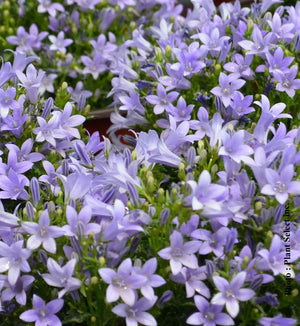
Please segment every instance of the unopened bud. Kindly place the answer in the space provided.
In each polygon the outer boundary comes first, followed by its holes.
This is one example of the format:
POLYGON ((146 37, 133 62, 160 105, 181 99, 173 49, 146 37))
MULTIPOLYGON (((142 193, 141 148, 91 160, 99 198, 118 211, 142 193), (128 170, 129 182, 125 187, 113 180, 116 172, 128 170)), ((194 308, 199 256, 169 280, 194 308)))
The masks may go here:
POLYGON ((171 197, 172 201, 176 201, 178 198, 178 193, 177 188, 173 187, 171 193, 171 197))
POLYGON ((100 257, 99 257, 98 261, 100 265, 100 267, 104 267, 106 265, 106 261, 104 257, 102 256, 100 257))
POLYGON ((169 60, 170 59, 172 54, 172 50, 170 45, 167 45, 165 49, 165 55, 167 60, 169 60))
POLYGON ((157 199, 159 203, 164 203, 165 199, 164 193, 164 189, 160 188, 158 190, 158 194, 157 199))
POLYGON ((259 201, 255 203, 255 209, 256 211, 260 211, 262 208, 262 202, 259 201))
POLYGON ((178 175, 181 180, 185 180, 185 166, 183 162, 180 162, 179 165, 179 170, 178 175))
POLYGON ((250 18, 248 18, 247 25, 247 29, 252 30, 254 26, 254 23, 252 19, 250 18))
POLYGON ((137 158, 137 153, 134 149, 131 153, 132 161, 136 160, 137 158))
POLYGON ((98 277, 94 276, 91 278, 91 283, 92 285, 96 285, 98 282, 98 277))
POLYGON ((149 176, 147 179, 147 186, 149 191, 152 192, 154 189, 154 180, 153 176, 149 176))
POLYGON ((219 63, 215 65, 215 69, 216 71, 220 71, 222 67, 221 66, 219 63))
POLYGON ((250 258, 247 256, 246 255, 243 259, 242 265, 241 265, 243 270, 246 269, 249 263, 250 258))
POLYGON ((63 82, 61 87, 63 91, 64 90, 67 90, 68 86, 67 82, 63 82))
POLYGON ((159 47, 155 47, 155 51, 156 61, 160 63, 163 62, 163 55, 161 49, 159 47))

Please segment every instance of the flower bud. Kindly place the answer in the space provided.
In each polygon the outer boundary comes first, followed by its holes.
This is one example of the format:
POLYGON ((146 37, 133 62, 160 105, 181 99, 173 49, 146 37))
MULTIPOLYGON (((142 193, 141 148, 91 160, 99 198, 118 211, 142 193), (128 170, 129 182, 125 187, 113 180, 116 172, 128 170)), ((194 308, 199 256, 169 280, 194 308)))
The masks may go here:
POLYGON ((165 49, 165 54, 167 61, 171 58, 172 54, 172 49, 170 45, 167 45, 165 49))
POLYGON ((161 49, 159 47, 155 47, 155 51, 156 61, 160 63, 163 62, 163 55, 161 49))
POLYGON ((206 265, 206 272, 208 277, 211 278, 212 278, 213 275, 215 271, 215 267, 214 263, 210 260, 207 260, 205 261, 206 265))
POLYGON ((25 208, 26 212, 27 215, 29 220, 32 221, 34 219, 35 213, 36 211, 31 202, 27 201, 29 202, 26 202, 25 208))
POLYGON ((154 190, 154 180, 153 175, 152 177, 151 175, 147 177, 147 188, 149 192, 155 191, 154 190))
POLYGON ((185 166, 183 162, 180 162, 179 165, 179 170, 178 175, 181 180, 185 180, 185 166))
POLYGON ((68 86, 67 82, 63 82, 61 88, 63 90, 67 90, 68 86))
POLYGON ((138 206, 140 201, 139 202, 139 197, 138 192, 136 188, 131 182, 128 182, 126 183, 130 198, 130 202, 131 201, 133 205, 138 206))
POLYGON ((161 211, 160 218, 160 223, 161 225, 165 225, 167 222, 170 215, 170 210, 169 208, 165 208, 161 211))
POLYGON ((173 291, 169 290, 167 290, 167 292, 166 290, 158 300, 157 305, 160 309, 164 307, 165 304, 171 300, 174 294, 173 295, 173 291))
POLYGON ((255 204, 255 210, 259 212, 260 210, 261 212, 262 206, 262 202, 261 201, 257 201, 255 204))
POLYGON ((100 265, 100 267, 104 267, 106 264, 106 262, 105 257, 101 256, 102 257, 99 257, 98 261, 100 265))
POLYGON ((178 192, 176 187, 173 187, 171 191, 171 198, 173 202, 177 200, 178 198, 178 192))
POLYGON ((158 192, 157 199, 158 203, 163 203, 165 202, 164 189, 160 188, 159 187, 158 192))
POLYGON ((260 287, 263 281, 263 275, 259 274, 255 275, 255 276, 250 285, 250 288, 255 291, 256 290, 260 287))
POLYGON ((36 177, 33 177, 30 182, 30 187, 33 201, 35 206, 37 206, 40 200, 40 192, 39 183, 36 177))
POLYGON ((252 30, 254 26, 254 24, 253 20, 249 17, 248 18, 247 25, 247 29, 250 30, 252 30))
POLYGON ((219 63, 215 65, 215 69, 216 71, 220 71, 222 67, 221 66, 219 63))
POLYGON ((92 277, 91 278, 91 285, 96 285, 98 282, 98 277, 94 276, 92 277))

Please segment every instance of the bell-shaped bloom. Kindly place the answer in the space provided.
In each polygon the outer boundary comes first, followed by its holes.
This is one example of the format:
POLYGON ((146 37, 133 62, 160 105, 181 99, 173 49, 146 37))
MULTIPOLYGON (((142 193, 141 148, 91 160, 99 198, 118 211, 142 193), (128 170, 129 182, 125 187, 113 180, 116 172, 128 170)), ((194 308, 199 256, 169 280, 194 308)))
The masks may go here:
POLYGON ((290 164, 285 166, 279 174, 277 171, 268 168, 265 170, 265 174, 267 181, 267 185, 266 183, 260 191, 264 194, 274 196, 280 204, 284 204, 288 199, 288 193, 296 194, 300 194, 300 181, 291 181, 294 176, 294 165, 290 164))
POLYGON ((48 214, 48 210, 44 210, 42 214, 39 219, 38 223, 32 222, 22 222, 22 229, 27 233, 31 234, 27 241, 27 247, 31 250, 37 249, 42 245, 45 250, 51 253, 56 253, 56 245, 55 238, 60 237, 65 233, 60 227, 56 226, 50 226, 50 219, 48 214))
POLYGON ((34 309, 27 310, 20 315, 20 319, 26 322, 35 322, 36 326, 40 325, 40 326, 44 325, 53 326, 61 326, 62 324, 59 318, 55 314, 61 310, 63 306, 64 302, 62 299, 56 299, 51 301, 46 304, 45 301, 38 296, 34 294, 33 297, 33 305, 34 309))
POLYGON ((164 259, 170 261, 170 265, 172 273, 176 275, 180 272, 183 266, 191 268, 198 268, 198 263, 197 258, 194 254, 199 250, 199 245, 200 245, 199 241, 191 241, 184 243, 183 237, 180 232, 174 231, 170 237, 171 246, 161 250, 158 253, 159 256, 164 259))
POLYGON ((238 315, 239 311, 239 306, 238 301, 247 301, 251 299, 255 294, 255 293, 252 289, 241 288, 245 281, 247 273, 245 272, 240 272, 232 279, 230 283, 222 277, 218 276, 214 276, 213 279, 215 285, 220 292, 215 295, 211 300, 212 304, 225 305, 227 310, 230 315, 234 318, 238 315))

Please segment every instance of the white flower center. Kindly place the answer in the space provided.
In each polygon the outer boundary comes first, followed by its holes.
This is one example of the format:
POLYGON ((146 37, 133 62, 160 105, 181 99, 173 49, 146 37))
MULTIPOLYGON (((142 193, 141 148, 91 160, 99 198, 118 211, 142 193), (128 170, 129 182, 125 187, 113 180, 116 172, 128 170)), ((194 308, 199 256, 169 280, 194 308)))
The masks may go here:
POLYGON ((281 193, 285 193, 286 191, 286 186, 283 182, 279 181, 277 181, 273 187, 273 190, 276 192, 281 193))

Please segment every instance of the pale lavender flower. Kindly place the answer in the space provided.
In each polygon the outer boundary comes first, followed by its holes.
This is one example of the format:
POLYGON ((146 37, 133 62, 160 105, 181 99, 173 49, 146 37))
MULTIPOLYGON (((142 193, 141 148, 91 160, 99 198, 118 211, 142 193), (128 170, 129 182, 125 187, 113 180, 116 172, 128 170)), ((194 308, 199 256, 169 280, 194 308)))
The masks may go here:
POLYGON ((46 304, 44 300, 43 300, 38 296, 34 294, 33 297, 33 303, 34 309, 31 309, 24 312, 19 316, 20 319, 27 322, 35 322, 35 326, 61 326, 62 324, 59 318, 55 314, 61 310, 63 306, 64 302, 62 299, 56 299, 51 301, 46 304))
POLYGON ((168 112, 172 112, 171 111, 174 107, 172 103, 173 102, 178 98, 179 93, 174 91, 167 94, 165 88, 159 83, 157 86, 157 95, 150 95, 146 96, 146 100, 150 103, 154 105, 154 113, 156 114, 160 114, 164 112, 164 111, 168 112))
POLYGON ((55 17, 56 15, 56 11, 63 12, 65 11, 64 7, 59 3, 55 2, 56 3, 52 3, 52 0, 38 0, 39 2, 38 10, 36 10, 40 13, 43 13, 48 12, 50 16, 55 17))
POLYGON ((76 238, 82 236, 86 236, 92 233, 96 234, 100 232, 100 225, 95 223, 90 223, 90 221, 92 217, 92 209, 88 206, 84 206, 78 214, 74 208, 68 205, 66 209, 66 218, 67 216, 68 225, 64 225, 63 228, 64 231, 67 236, 76 236, 76 238))
POLYGON ((286 318, 281 315, 283 314, 280 314, 274 317, 263 317, 260 319, 259 320, 259 326, 292 326, 296 325, 297 322, 298 321, 292 318, 286 318))
POLYGON ((179 63, 177 64, 181 64, 184 68, 184 76, 192 77, 195 73, 199 73, 206 65, 203 61, 199 60, 202 56, 204 51, 199 49, 199 44, 198 42, 194 42, 189 45, 189 46, 187 50, 183 49, 177 56, 179 63))
POLYGON ((170 109, 169 107, 168 113, 172 114, 172 115, 177 122, 183 121, 186 120, 190 120, 191 116, 191 113, 194 107, 194 105, 187 105, 186 102, 182 96, 180 96, 179 100, 178 98, 176 109, 173 105, 170 109))
POLYGON ((141 267, 134 267, 134 271, 139 275, 146 276, 147 280, 143 286, 141 288, 141 292, 145 298, 149 300, 153 300, 155 297, 153 287, 159 287, 166 283, 164 279, 159 275, 153 273, 156 271, 157 267, 157 260, 156 258, 152 258, 145 262, 145 264, 141 267))
POLYGON ((236 162, 239 163, 242 161, 249 162, 249 155, 253 154, 253 149, 249 146, 244 144, 245 138, 245 132, 244 130, 240 130, 236 132, 235 132, 232 136, 227 133, 224 133, 222 138, 223 144, 223 145, 219 150, 219 155, 221 155, 228 156, 236 162))
POLYGON ((255 294, 254 290, 243 288, 241 288, 245 281, 247 274, 246 272, 240 272, 232 279, 230 283, 224 278, 219 276, 213 276, 213 280, 217 288, 220 292, 213 297, 211 301, 212 304, 225 305, 228 312, 233 318, 237 316, 239 312, 239 306, 238 301, 247 301, 251 299, 255 294))
POLYGON ((3 302, 4 301, 10 301, 15 297, 16 301, 21 305, 26 305, 27 298, 26 293, 27 289, 28 290, 35 279, 33 276, 29 275, 23 275, 18 278, 18 279, 14 285, 12 285, 8 282, 5 283, 6 289, 2 291, 1 297, 3 302))
POLYGON ((198 295, 194 296, 195 304, 199 311, 191 315, 187 320, 187 324, 192 325, 217 326, 215 325, 234 325, 234 322, 232 318, 226 314, 221 312, 223 308, 222 306, 209 303, 206 299, 198 295))
POLYGON ((76 0, 76 2, 80 7, 83 11, 90 10, 94 10, 95 5, 101 2, 103 0, 76 0))
MULTIPOLYGON (((143 115, 145 111, 144 107, 143 106, 140 102, 139 96, 137 92, 135 91, 131 91, 129 94, 129 96, 125 95, 123 95, 119 96, 119 99, 122 104, 119 108, 121 110, 127 110, 125 111, 133 110, 143 115)), ((147 101, 149 102, 152 104, 154 104, 150 102, 151 101, 147 101)))
POLYGON ((236 62, 229 62, 225 64, 223 66, 225 70, 230 72, 236 75, 238 79, 239 78, 241 77, 245 79, 253 79, 253 77, 254 73, 250 67, 250 63, 251 64, 253 59, 253 55, 248 55, 244 56, 238 53, 234 55, 234 61, 236 62))
POLYGON ((225 41, 227 41, 231 38, 227 36, 220 36, 220 32, 218 28, 216 27, 209 31, 209 33, 199 33, 192 36, 193 39, 199 38, 203 44, 202 46, 201 44, 201 49, 203 49, 208 52, 213 56, 216 57, 221 50, 223 46, 225 41))
POLYGON ((207 298, 210 298, 210 291, 209 289, 204 282, 201 282, 206 279, 207 279, 207 277, 205 273, 206 267, 207 266, 204 266, 197 269, 192 269, 184 267, 181 269, 180 273, 171 276, 171 278, 174 282, 178 283, 185 284, 186 293, 186 297, 189 298, 194 296, 196 292, 207 298))
POLYGON ((178 68, 178 65, 172 65, 169 63, 166 64, 166 69, 168 76, 165 76, 159 77, 159 82, 165 86, 167 86, 166 90, 169 91, 169 90, 178 89, 190 89, 191 87, 191 82, 188 80, 184 78, 184 73, 185 67, 181 65, 178 68))
POLYGON ((7 117, 9 110, 10 109, 14 110, 15 109, 18 107, 18 104, 16 100, 15 99, 16 93, 16 89, 13 87, 8 87, 6 90, 0 89, 0 116, 3 118, 7 117))
POLYGON ((272 21, 268 20, 268 23, 272 30, 273 42, 274 43, 278 42, 278 41, 290 43, 294 37, 294 33, 291 32, 294 28, 294 24, 290 23, 284 23, 283 25, 281 18, 277 12, 275 12, 273 16, 273 17, 272 21))
POLYGON ((263 194, 275 196, 279 203, 284 204, 288 199, 288 193, 296 194, 300 194, 300 182, 296 181, 291 181, 294 176, 294 165, 290 164, 285 166, 279 174, 277 171, 267 168, 265 171, 265 175, 267 180, 267 184, 262 187, 261 191, 263 194))
POLYGON ((24 187, 29 185, 29 181, 28 180, 25 176, 16 174, 13 170, 9 170, 7 175, 0 175, 0 188, 2 189, 0 192, 0 198, 20 199, 27 200, 29 199, 29 195, 25 189, 24 188, 24 187))
POLYGON ((133 273, 134 270, 132 266, 132 262, 130 258, 126 258, 120 265, 117 272, 111 269, 107 268, 101 268, 98 270, 99 274, 105 283, 109 284, 109 285, 106 291, 106 298, 107 302, 113 302, 117 301, 120 297, 125 303, 131 306, 135 305, 136 297, 136 291, 134 290, 141 288, 147 281, 147 277, 139 275, 133 273))
MULTIPOLYGON (((270 72, 270 73, 274 74, 275 72, 280 73, 285 73, 289 71, 289 65, 293 62, 294 58, 292 57, 284 57, 284 53, 282 48, 278 47, 275 51, 273 55, 269 53, 266 54, 266 58, 268 63, 268 68, 270 72)), ((256 69, 257 72, 264 72, 267 66, 263 65, 259 65, 256 69)))
POLYGON ((33 87, 39 88, 42 80, 44 78, 45 72, 41 70, 37 71, 33 64, 29 64, 29 65, 26 70, 26 75, 20 71, 17 70, 16 73, 21 83, 20 84, 20 85, 28 90, 33 87))
POLYGON ((31 103, 36 103, 38 98, 38 93, 43 77, 44 79, 45 72, 41 70, 37 71, 33 65, 34 64, 31 64, 27 67, 26 72, 26 76, 23 72, 19 71, 15 71, 20 81, 19 85, 23 87, 27 90, 27 94, 29 99, 31 103))
POLYGON ((18 27, 17 32, 17 36, 10 36, 6 38, 9 44, 18 45, 16 49, 17 51, 21 52, 25 52, 29 53, 34 51, 32 50, 38 50, 40 49, 42 45, 41 41, 48 35, 48 32, 43 32, 39 33, 38 28, 36 24, 32 24, 29 29, 29 33, 27 33, 23 26, 18 27))
POLYGON ((10 36, 6 38, 7 42, 14 45, 18 45, 17 50, 17 51, 32 52, 30 35, 28 34, 23 26, 19 26, 17 30, 17 36, 10 36))
POLYGON ((191 233, 191 237, 202 241, 199 246, 199 253, 202 255, 206 255, 212 252, 217 257, 223 257, 224 255, 224 247, 226 243, 226 238, 229 232, 229 229, 225 227, 221 227, 220 229, 213 233, 207 230, 203 229, 198 229, 194 231, 191 233))
POLYGON ((49 49, 53 51, 59 51, 65 54, 66 52, 66 47, 67 47, 73 43, 73 40, 71 39, 65 39, 65 35, 63 31, 62 31, 58 33, 57 37, 53 35, 50 35, 49 38, 52 44, 51 44, 49 49))
POLYGON ((7 175, 9 171, 10 170, 14 171, 17 174, 21 174, 31 169, 33 165, 33 163, 29 161, 25 161, 19 162, 18 160, 17 153, 15 149, 11 149, 8 154, 7 163, 8 164, 2 163, 0 163, 0 174, 4 174, 7 175))
POLYGON ((44 155, 40 153, 36 152, 31 152, 33 147, 33 140, 30 138, 29 138, 22 144, 21 148, 20 148, 14 144, 7 144, 6 146, 11 152, 11 150, 15 150, 19 162, 25 161, 36 162, 41 161, 44 157, 44 155))
POLYGON ((1 130, 4 131, 6 130, 11 132, 15 137, 20 138, 22 135, 24 126, 28 116, 28 114, 23 114, 23 107, 25 100, 25 95, 23 94, 19 97, 18 102, 18 107, 13 110, 12 114, 3 119, 3 124, 2 122, 1 130))
POLYGON ((39 181, 51 186, 51 190, 55 196, 57 196, 60 189, 61 189, 58 183, 57 176, 58 178, 58 174, 55 170, 54 166, 48 161, 44 160, 43 163, 42 161, 43 167, 46 172, 47 173, 39 177, 39 181))
POLYGON ((56 146, 57 139, 62 139, 66 137, 64 129, 60 129, 60 120, 58 115, 53 115, 49 121, 47 121, 41 117, 37 117, 37 121, 40 127, 36 127, 33 131, 34 134, 36 134, 36 141, 39 142, 47 141, 49 143, 54 147, 56 146))
POLYGON ((76 263, 76 259, 71 259, 68 263, 61 267, 56 261, 51 258, 49 258, 47 262, 47 267, 50 274, 41 274, 44 280, 48 285, 56 287, 63 288, 62 290, 58 292, 58 297, 60 298, 64 296, 67 292, 71 292, 81 287, 81 281, 76 278, 72 277, 73 276, 76 263))
POLYGON ((225 74, 221 72, 219 76, 219 82, 220 86, 214 87, 211 91, 213 94, 220 97, 225 107, 228 107, 231 103, 231 101, 236 90, 240 89, 245 83, 245 81, 241 79, 237 79, 237 77, 234 73, 228 76, 225 74))
POLYGON ((254 109, 251 105, 253 101, 253 97, 252 95, 248 95, 244 97, 242 93, 238 92, 235 92, 232 100, 231 106, 233 110, 233 117, 236 118, 240 117, 246 114, 250 113, 254 111, 254 109))
POLYGON ((10 78, 14 77, 14 73, 12 71, 11 63, 9 62, 3 62, 2 60, 2 63, 0 71, 0 87, 2 87, 10 78))
POLYGON ((51 253, 56 253, 56 245, 55 238, 60 237, 64 235, 64 231, 60 227, 56 226, 50 226, 50 220, 48 210, 44 210, 39 219, 38 223, 32 222, 22 222, 22 228, 26 233, 31 234, 27 241, 27 246, 30 250, 34 250, 38 248, 42 245, 45 250, 51 253))
POLYGON ((286 266, 284 261, 285 251, 281 250, 283 249, 283 242, 281 238, 277 235, 274 235, 271 243, 270 250, 264 249, 259 250, 257 255, 263 258, 256 263, 258 269, 263 270, 272 270, 272 271, 274 275, 278 275, 280 273, 284 275, 286 271, 286 266))
POLYGON ((15 285, 20 275, 20 272, 28 272, 31 270, 27 260, 31 255, 31 251, 23 247, 24 240, 20 240, 9 245, 2 241, 0 241, 0 274, 8 270, 8 279, 9 283, 13 286, 15 285))
POLYGON ((197 182, 193 180, 189 180, 188 183, 192 189, 192 194, 185 199, 191 203, 193 209, 196 210, 202 209, 205 205, 217 207, 219 206, 218 199, 224 196, 226 192, 226 187, 219 185, 211 183, 211 177, 208 171, 204 169, 201 173, 197 182))
POLYGON ((171 32, 173 26, 172 22, 170 25, 163 17, 160 21, 160 25, 159 27, 155 26, 151 26, 150 28, 154 35, 152 36, 159 39, 160 40, 168 40, 169 36, 169 35, 171 32))
POLYGON ((16 73, 16 71, 19 71, 23 72, 26 66, 28 66, 28 64, 35 60, 39 60, 37 56, 31 56, 27 57, 27 55, 23 52, 13 52, 14 56, 14 60, 13 65, 11 71, 14 73, 16 73))
POLYGON ((272 33, 269 33, 263 37, 262 33, 260 29, 257 25, 254 25, 253 31, 251 37, 253 41, 254 42, 247 40, 243 40, 237 43, 243 48, 243 49, 248 50, 247 54, 257 54, 265 58, 265 54, 269 52, 269 44, 271 40, 272 36, 272 33))
POLYGON ((81 96, 84 96, 85 98, 86 99, 92 96, 93 95, 92 92, 83 89, 83 83, 82 81, 78 81, 76 85, 74 90, 72 87, 68 87, 68 92, 71 93, 71 99, 75 101, 76 102, 78 102, 81 96))
POLYGON ((53 86, 54 81, 57 77, 57 74, 49 74, 45 75, 41 82, 40 89, 39 87, 39 92, 40 94, 44 94, 46 91, 52 93, 54 93, 54 84, 53 86))
POLYGON ((138 324, 140 324, 150 326, 156 326, 157 324, 156 319, 155 321, 154 317, 150 314, 145 311, 148 310, 155 304, 156 299, 152 300, 147 300, 146 298, 142 298, 138 300, 132 305, 124 304, 119 304, 112 309, 112 312, 121 317, 126 318, 126 325, 129 326, 138 326, 138 324))
POLYGON ((277 82, 276 86, 276 90, 280 91, 281 92, 286 92, 289 96, 289 97, 293 98, 295 94, 295 90, 296 90, 300 89, 300 79, 296 79, 298 71, 298 69, 297 65, 293 65, 289 70, 288 72, 284 73, 278 72, 274 72, 274 78, 277 82))
POLYGON ((170 237, 171 246, 167 248, 163 249, 158 252, 158 255, 162 258, 166 260, 170 260, 170 265, 172 273, 175 275, 181 271, 183 265, 190 268, 198 268, 198 264, 197 257, 193 254, 198 251, 199 247, 199 241, 191 241, 184 243, 183 238, 180 232, 174 231, 170 237))
POLYGON ((90 190, 90 187, 92 179, 92 175, 90 174, 86 174, 78 172, 74 172, 76 173, 69 174, 66 178, 66 176, 60 175, 60 178, 63 184, 65 193, 65 198, 66 202, 71 199, 76 199, 81 198, 87 194, 90 190))
POLYGON ((95 55, 91 58, 87 56, 82 56, 81 59, 82 62, 85 66, 82 73, 85 74, 92 74, 93 78, 96 79, 98 78, 99 74, 107 70, 108 68, 106 62, 105 64, 105 60, 101 54, 102 53, 95 53, 95 55))
POLYGON ((78 130, 78 128, 73 128, 82 125, 86 118, 81 115, 72 115, 72 110, 73 110, 71 102, 67 102, 62 113, 62 114, 57 113, 60 111, 56 111, 58 116, 58 120, 61 128, 66 132, 67 137, 71 137, 80 138, 80 134, 78 130))

